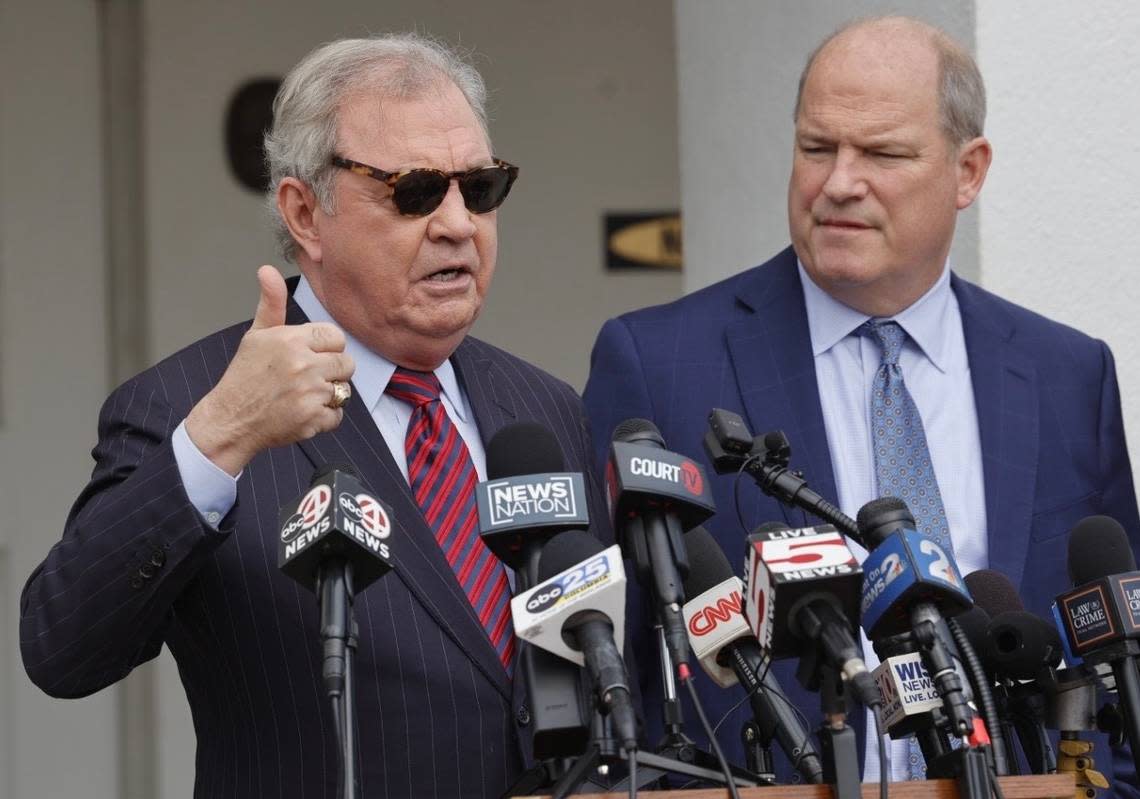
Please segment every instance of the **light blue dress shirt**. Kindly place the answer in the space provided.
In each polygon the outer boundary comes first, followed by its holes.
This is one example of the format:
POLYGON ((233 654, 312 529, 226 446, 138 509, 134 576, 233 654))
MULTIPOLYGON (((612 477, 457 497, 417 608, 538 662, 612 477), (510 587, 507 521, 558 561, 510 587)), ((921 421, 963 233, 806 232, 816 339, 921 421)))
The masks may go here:
MULTIPOLYGON (((368 409, 403 476, 407 480, 408 474, 404 439, 412 407, 387 395, 385 389, 397 366, 371 350, 346 331, 346 351, 356 363, 351 386, 368 409)), ((206 523, 215 528, 236 502, 237 480, 206 458, 188 437, 184 420, 174 432, 172 439, 173 453, 189 498, 206 523)), ((486 481, 486 455, 467 397, 460 387, 452 364, 446 360, 434 372, 441 384, 441 402, 467 446, 479 478, 486 481)), ((306 279, 302 276, 293 297, 310 321, 336 323, 314 294, 306 279)))
MULTIPOLYGON (((946 511, 957 564, 963 574, 987 567, 988 559, 981 447, 974 396, 959 307, 950 285, 950 271, 948 263, 938 281, 918 300, 893 318, 909 334, 898 361, 903 377, 921 415, 936 476, 946 511)), ((882 357, 875 339, 854 332, 870 317, 841 303, 816 286, 799 263, 820 398, 840 508, 853 518, 862 506, 878 496, 870 423, 870 395, 873 381, 882 357)), ((891 779, 907 779, 905 740, 888 745, 891 779)), ((877 748, 868 744, 865 759, 864 781, 878 781, 880 771, 877 748)), ((863 646, 867 666, 873 670, 879 661, 864 635, 863 646)), ((868 717, 868 742, 874 742, 874 721, 868 717)), ((867 553, 852 542, 851 549, 861 561, 867 553)))

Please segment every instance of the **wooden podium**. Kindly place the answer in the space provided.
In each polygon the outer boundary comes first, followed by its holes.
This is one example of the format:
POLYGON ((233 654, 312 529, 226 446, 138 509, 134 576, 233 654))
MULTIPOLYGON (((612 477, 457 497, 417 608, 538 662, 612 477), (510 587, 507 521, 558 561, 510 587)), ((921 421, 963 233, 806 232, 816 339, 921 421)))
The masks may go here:
MULTIPOLYGON (((1073 773, 1037 776, 1000 777, 999 782, 1006 799, 1074 799, 1076 790, 1073 773)), ((890 783, 888 796, 892 799, 958 799, 957 784, 952 780, 941 779, 890 783)), ((832 799, 832 788, 826 785, 780 786, 756 788, 737 788, 741 799, 832 799)), ((722 788, 704 788, 694 790, 638 791, 638 796, 648 799, 727 799, 728 791, 722 788)), ((864 783, 862 787, 862 799, 879 799, 879 783, 864 783)), ((585 799, 627 799, 628 792, 601 794, 574 794, 585 799)), ((546 795, 521 799, 549 799, 546 795)))

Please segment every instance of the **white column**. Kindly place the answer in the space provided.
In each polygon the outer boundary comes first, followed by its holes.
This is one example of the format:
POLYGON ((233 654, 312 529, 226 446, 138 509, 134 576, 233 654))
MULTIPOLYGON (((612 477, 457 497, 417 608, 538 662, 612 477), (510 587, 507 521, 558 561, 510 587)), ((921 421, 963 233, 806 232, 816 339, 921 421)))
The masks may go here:
MULTIPOLYGON (((980 262, 983 285, 1002 296, 1109 342, 1116 358, 1129 440, 1135 444, 1140 434, 1140 316, 1134 307, 1140 296, 1136 242, 1140 223, 1140 91, 1140 57, 1134 43, 1140 38, 1140 7, 1127 1, 1075 4, 1051 0, 1033 5, 998 3, 977 4, 977 56, 987 84, 990 109, 987 130, 996 154, 982 198, 980 262)), ((1132 448, 1134 475, 1137 471, 1136 450, 1132 448)))

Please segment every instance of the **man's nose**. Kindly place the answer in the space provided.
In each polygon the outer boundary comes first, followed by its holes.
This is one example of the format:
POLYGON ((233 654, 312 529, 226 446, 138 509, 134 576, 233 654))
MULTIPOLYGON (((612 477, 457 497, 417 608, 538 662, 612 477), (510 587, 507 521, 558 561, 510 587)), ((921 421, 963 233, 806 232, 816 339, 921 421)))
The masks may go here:
POLYGON ((456 179, 452 179, 447 192, 439 207, 429 216, 428 235, 434 239, 442 238, 457 241, 462 241, 473 237, 476 231, 476 225, 471 213, 466 207, 456 179))
POLYGON ((854 199, 860 199, 868 193, 867 177, 865 173, 865 162, 862 155, 854 148, 840 148, 837 152, 827 179, 822 190, 826 197, 834 203, 840 203, 854 199))

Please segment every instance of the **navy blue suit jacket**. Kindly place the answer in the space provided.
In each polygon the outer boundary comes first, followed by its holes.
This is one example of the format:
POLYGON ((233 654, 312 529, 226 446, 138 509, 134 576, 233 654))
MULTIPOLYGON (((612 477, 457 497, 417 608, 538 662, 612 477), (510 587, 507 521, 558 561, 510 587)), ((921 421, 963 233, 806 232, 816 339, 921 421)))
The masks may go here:
MULTIPOLYGON (((521 680, 510 681, 365 406, 354 392, 339 428, 295 445, 262 451, 238 480, 237 503, 216 531, 205 525, 185 494, 172 453, 170 435, 193 406, 221 377, 249 323, 207 337, 130 380, 112 394, 101 411, 94 474, 71 512, 63 537, 26 583, 21 602, 21 647, 27 672, 49 695, 78 698, 113 683, 168 645, 178 665, 198 733, 195 797, 334 797, 338 763, 331 710, 321 687, 316 597, 277 570, 279 507, 302 493, 317 466, 349 462, 372 491, 393 507, 392 571, 358 597, 356 605, 359 773, 365 797, 498 797, 530 761, 529 713, 521 680)), ((590 443, 580 399, 568 385, 494 347, 468 336, 451 357, 485 443, 504 425, 525 421, 541 423, 556 434, 569 470, 590 474, 590 443)), ((606 518, 599 483, 588 477, 591 518, 606 518)), ((289 301, 288 323, 306 322, 301 309, 289 301)))
MULTIPOLYGON (((1140 522, 1123 431, 1119 395, 1111 353, 1104 343, 1003 300, 955 276, 951 283, 961 310, 980 429, 988 526, 989 566, 1009 576, 1030 611, 1045 615, 1054 596, 1068 586, 1066 534, 1085 515, 1106 514, 1120 521, 1140 550, 1140 522)), ((783 429, 792 447, 792 467, 803 471, 813 489, 833 502, 837 492, 820 403, 803 295, 793 250, 789 248, 764 264, 666 305, 636 311, 605 323, 595 345, 585 397, 599 459, 604 458, 615 425, 634 416, 655 421, 668 448, 708 463, 701 444, 710 410, 716 406, 740 413, 755 434, 783 429)), ((746 480, 739 490, 745 530, 734 512, 733 477, 713 477, 714 496, 720 512, 706 524, 733 563, 742 563, 744 536, 762 522, 783 520, 787 511, 746 480)), ((819 719, 818 698, 800 690, 789 662, 774 667, 780 680, 815 728, 819 719)), ((719 690, 701 673, 701 695, 715 724, 742 696, 739 692, 719 690)), ((743 761, 739 732, 750 711, 746 702, 723 725, 717 737, 738 763, 743 761)), ((649 729, 659 723, 658 686, 642 686, 649 729)), ((1136 784, 1131 763, 1117 757, 1117 777, 1136 784)), ((1099 765, 1108 773, 1108 748, 1102 736, 1097 747, 1099 765)), ((656 683, 657 675, 643 656, 643 677, 656 683)), ((864 726, 860 717, 852 720, 863 746, 864 726)))

